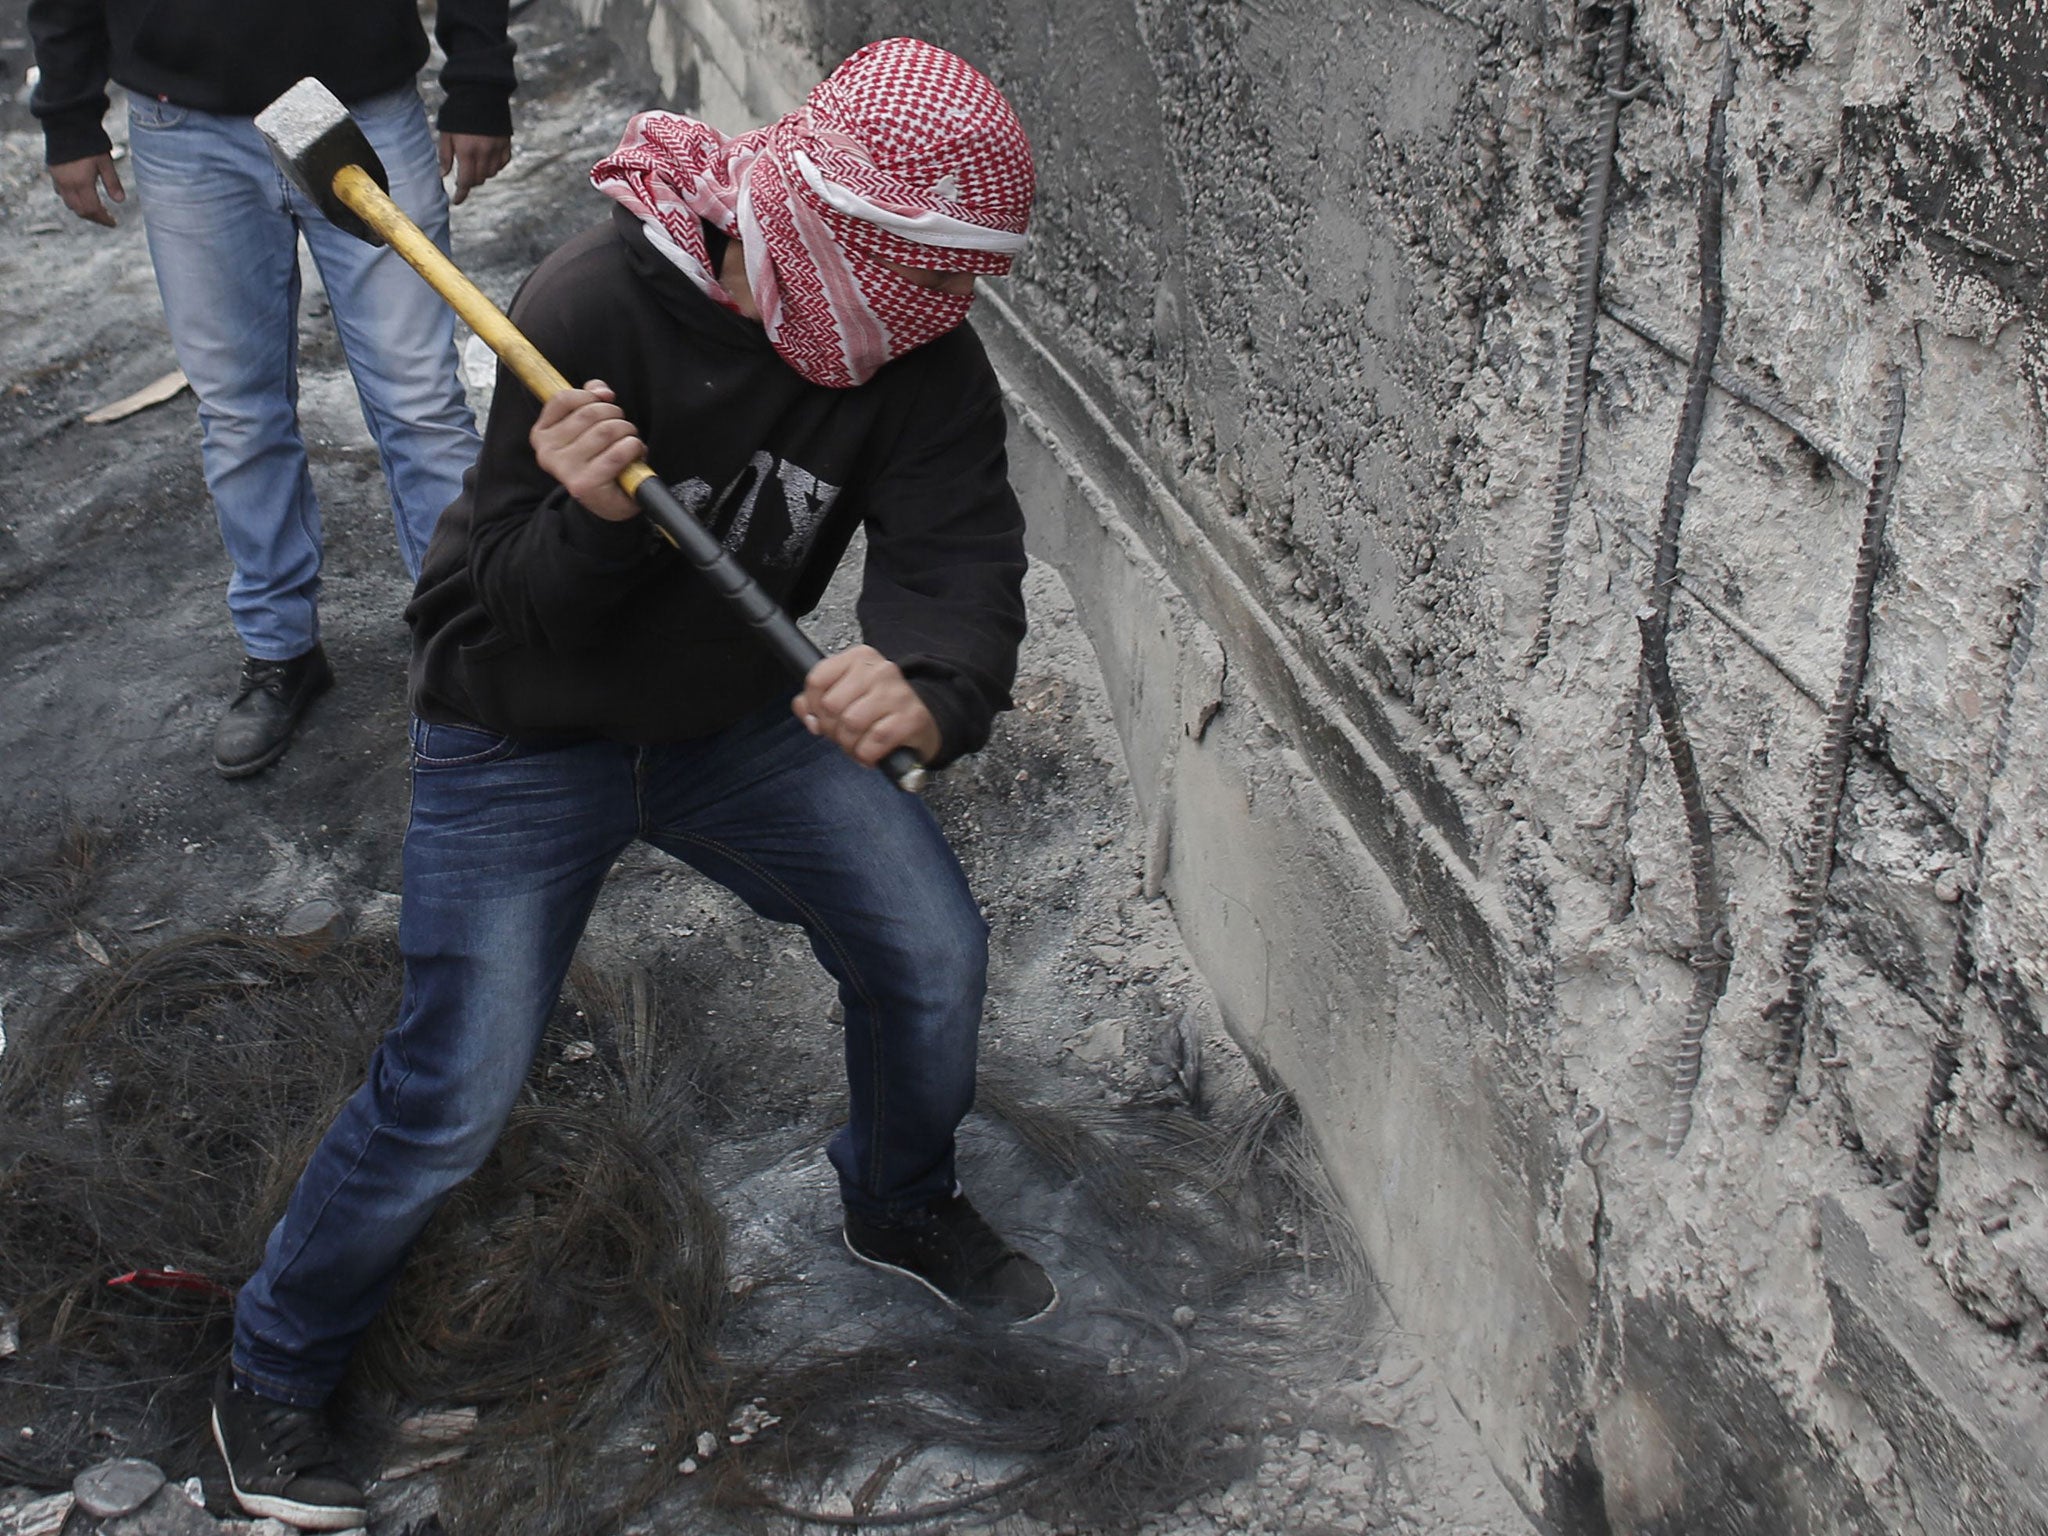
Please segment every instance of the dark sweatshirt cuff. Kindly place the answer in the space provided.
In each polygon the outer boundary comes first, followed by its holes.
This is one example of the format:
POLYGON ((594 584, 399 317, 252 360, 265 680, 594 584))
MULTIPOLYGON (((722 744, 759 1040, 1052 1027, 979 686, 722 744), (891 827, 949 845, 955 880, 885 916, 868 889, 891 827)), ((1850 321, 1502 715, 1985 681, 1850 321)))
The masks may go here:
POLYGON ((460 83, 449 85, 444 81, 446 97, 437 118, 439 131, 494 137, 509 137, 512 133, 512 117, 509 100, 501 89, 460 83))
POLYGON ((43 124, 46 148, 46 164, 53 166, 108 153, 111 149, 111 141, 102 124, 103 111, 97 115, 80 114, 59 119, 46 119, 43 124))
POLYGON ((967 686, 951 670, 937 663, 913 658, 901 664, 905 677, 935 720, 940 736, 939 753, 924 766, 935 771, 984 746, 990 733, 991 719, 967 686))

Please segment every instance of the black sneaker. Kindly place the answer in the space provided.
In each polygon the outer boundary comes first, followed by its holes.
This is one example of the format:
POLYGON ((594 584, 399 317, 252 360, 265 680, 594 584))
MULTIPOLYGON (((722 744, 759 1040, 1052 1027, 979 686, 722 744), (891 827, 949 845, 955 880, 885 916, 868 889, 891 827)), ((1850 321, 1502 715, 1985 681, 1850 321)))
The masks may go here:
POLYGON ((215 769, 226 778, 239 778, 257 773, 282 757, 303 714, 311 701, 333 685, 334 673, 318 643, 310 651, 284 662, 245 658, 236 694, 220 718, 214 736, 215 769))
POLYGON ((1037 1262, 1009 1246, 986 1222, 964 1196, 957 1193, 927 1207, 918 1217, 889 1222, 846 1212, 842 1235, 849 1252, 862 1262, 909 1277, 955 1308, 1008 1324, 1026 1323, 1047 1314, 1059 1300, 1055 1285, 1037 1262))
POLYGON ((323 1411, 294 1407, 252 1394, 234 1382, 231 1368, 224 1367, 215 1387, 212 1412, 213 1437, 225 1463, 234 1496, 246 1512, 307 1530, 333 1531, 363 1526, 367 1511, 363 1491, 340 1464, 323 1411))

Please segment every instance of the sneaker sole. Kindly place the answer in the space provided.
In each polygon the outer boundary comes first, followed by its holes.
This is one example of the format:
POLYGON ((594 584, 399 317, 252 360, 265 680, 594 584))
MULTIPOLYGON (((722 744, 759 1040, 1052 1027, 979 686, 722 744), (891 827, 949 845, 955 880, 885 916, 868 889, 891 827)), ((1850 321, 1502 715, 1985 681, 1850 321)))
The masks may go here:
MULTIPOLYGON (((989 1315, 966 1306, 940 1289, 917 1272, 866 1255, 856 1248, 842 1227, 842 1242, 849 1254, 861 1263, 875 1269, 910 1279, 954 1311, 970 1317, 987 1319, 989 1315)), ((1042 1309, 1028 1316, 1005 1321, 1005 1326, 1015 1327, 1035 1322, 1049 1315, 1059 1305, 1060 1293, 1056 1284, 1048 1274, 1048 1283, 1054 1287, 1052 1297, 1042 1309)))
POLYGON ((364 1526, 368 1507, 310 1505, 276 1496, 244 1492, 236 1482, 216 1409, 210 1414, 213 1438, 227 1472, 230 1488, 236 1500, 246 1512, 259 1518, 268 1517, 303 1530, 332 1531, 352 1530, 364 1526))

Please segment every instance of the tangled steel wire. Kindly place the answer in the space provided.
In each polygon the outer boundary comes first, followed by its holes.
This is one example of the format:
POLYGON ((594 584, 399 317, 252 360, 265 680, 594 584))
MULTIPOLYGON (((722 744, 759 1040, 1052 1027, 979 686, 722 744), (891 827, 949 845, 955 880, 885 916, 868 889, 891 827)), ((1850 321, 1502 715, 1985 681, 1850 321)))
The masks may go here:
MULTIPOLYGON (((1205 1327, 1197 1349, 1169 1317, 1192 1302, 1210 1322, 1302 1259, 1322 1198, 1287 1102, 1267 1098, 1234 1124, 1152 1110, 1058 1109, 1000 1082, 983 1094, 992 1133, 1077 1215, 1070 1258, 1114 1274, 1116 1284, 1074 1307, 1073 1328, 1041 1335, 980 1330, 920 1308, 909 1326, 825 1330, 802 1338, 762 1324, 728 1272, 720 1194, 699 1170, 721 1049, 645 975, 577 971, 519 1109, 493 1157, 434 1220, 337 1404, 361 1461, 387 1467, 396 1450, 388 1427, 410 1405, 460 1405, 476 1412, 459 1460, 438 1469, 440 1516, 449 1530, 571 1536, 650 1518, 693 1529, 932 1525, 970 1506, 981 1519, 1018 1508, 1073 1526, 1117 1530, 1240 1472, 1274 1357, 1330 1346, 1297 1324, 1205 1327), (682 1469, 712 1431, 717 1457, 682 1469)), ((15 1035, 0 1061, 0 1300, 19 1310, 23 1349, 0 1369, 0 1408, 38 1436, 0 1445, 0 1481, 54 1487, 109 1454, 148 1455, 179 1476, 204 1467, 204 1393, 229 1340, 227 1288, 251 1270, 299 1170, 396 1008, 399 966, 388 941, 358 940, 322 947, 211 933, 170 942, 100 974, 15 1035), (142 1269, 160 1288, 107 1283, 142 1269)), ((781 1129, 814 1144, 825 1126, 781 1129)))
POLYGON ((110 1288, 107 1281, 141 1268, 196 1277, 238 1277, 252 1270, 264 1236, 329 1113, 351 1087, 395 1000, 394 973, 382 954, 351 947, 312 965, 290 944, 212 933, 161 945, 63 998, 43 1019, 14 1027, 0 1066, 0 1297, 20 1313, 22 1353, 0 1377, 0 1399, 37 1438, 9 1437, 0 1451, 0 1478, 37 1485, 65 1484, 77 1467, 117 1446, 148 1444, 179 1464, 192 1460, 209 1370, 225 1345, 226 1302, 197 1279, 192 1286, 110 1288))

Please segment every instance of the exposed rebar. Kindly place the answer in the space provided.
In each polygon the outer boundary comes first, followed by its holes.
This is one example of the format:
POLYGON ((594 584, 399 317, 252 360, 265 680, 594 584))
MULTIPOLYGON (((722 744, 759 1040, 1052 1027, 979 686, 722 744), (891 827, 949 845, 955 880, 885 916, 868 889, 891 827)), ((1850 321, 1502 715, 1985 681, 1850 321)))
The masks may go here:
MULTIPOLYGON (((1677 576, 1677 588, 1778 674, 1797 694, 1818 710, 1826 710, 1827 700, 1819 688, 1802 676, 1792 662, 1782 655, 1726 603, 1716 598, 1706 583, 1681 569, 1677 576)), ((1602 527, 1646 559, 1654 562, 1655 546, 1643 532, 1596 508, 1593 514, 1602 527)))
POLYGON ((1726 170, 1726 109, 1732 98, 1735 66, 1732 47, 1725 51, 1711 102, 1699 200, 1699 322, 1678 429, 1667 480, 1649 599, 1660 628, 1667 628, 1679 563, 1679 536, 1692 473, 1699 455, 1709 388, 1725 318, 1722 259, 1724 185, 1726 170))
POLYGON ((1982 886, 1996 787, 2005 769, 2010 742, 2013 708, 2020 678, 2030 654, 2038 612, 2044 557, 2048 552, 2048 514, 2038 527, 2021 593, 2009 647, 2000 712, 1994 736, 1982 807, 1971 842, 1969 873, 1960 897, 1957 927, 1937 1035, 1931 1052, 1930 1073, 1906 1194, 1905 1223, 1909 1233, 1925 1231, 1938 1187, 1942 1114, 1953 1095, 1953 1078, 1962 1050, 1962 999, 1974 975, 1975 929, 1982 906, 1982 886))
MULTIPOLYGON (((1732 97, 1735 65, 1732 45, 1724 53, 1711 102, 1699 198, 1699 323, 1666 485, 1647 604, 1636 614, 1642 638, 1642 677, 1631 744, 1639 743, 1654 704, 1685 809, 1695 898, 1695 936, 1690 956, 1695 982, 1674 1059, 1666 1133, 1667 1152, 1675 1156, 1689 1133, 1705 1033, 1730 971, 1732 950, 1715 861, 1710 814, 1669 667, 1668 642, 1670 615, 1679 573, 1681 531, 1691 475, 1697 463, 1714 363, 1725 320, 1722 256, 1724 186, 1726 171, 1726 109, 1732 97)), ((1632 745, 1631 786, 1639 785, 1642 769, 1638 746, 1632 745)))
POLYGON ((1781 1121, 1794 1093, 1803 1052, 1812 960, 1831 867, 1855 722, 1868 657, 1872 603, 1898 471, 1906 403, 1904 370, 1894 368, 1889 381, 1886 424, 1871 473, 1837 683, 1816 756, 1800 874, 1790 910, 1793 930, 1785 949, 1787 995, 1768 1006, 1764 1017, 1776 1025, 1770 1061, 1770 1097, 1763 1117, 1767 1130, 1781 1121))
POLYGON ((1560 588, 1572 502, 1582 457, 1588 376, 1594 345, 1608 208, 1622 107, 1641 92, 1623 87, 1633 16, 1632 4, 1617 4, 1609 20, 1601 52, 1602 97, 1597 151, 1582 213, 1574 311, 1560 405, 1561 423, 1546 550, 1545 580, 1538 629, 1527 661, 1533 667, 1548 654, 1554 606, 1560 588))
MULTIPOLYGON (((1860 487, 1868 488, 1865 468, 1852 462, 1846 449, 1777 392, 1718 363, 1712 371, 1712 382, 1734 399, 1772 420, 1812 453, 1823 459, 1833 470, 1860 487)), ((1685 361, 1689 355, 1682 346, 1641 314, 1609 299, 1601 305, 1603 313, 1646 344, 1674 359, 1685 361)))
POLYGON ((1725 990, 1732 961, 1732 948, 1717 874, 1710 814, 1669 667, 1665 628, 1648 604, 1637 613, 1646 676, 1676 780, 1687 825, 1696 919, 1696 940, 1690 958, 1694 981, 1674 1066, 1666 1134, 1666 1154, 1676 1155, 1690 1131, 1692 1095, 1699 1077, 1702 1044, 1714 1007, 1725 990))

